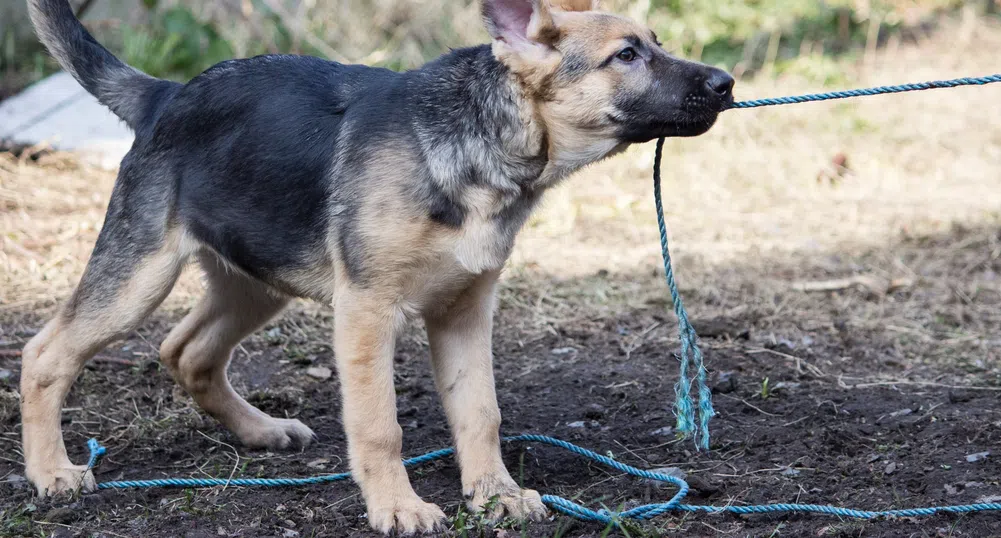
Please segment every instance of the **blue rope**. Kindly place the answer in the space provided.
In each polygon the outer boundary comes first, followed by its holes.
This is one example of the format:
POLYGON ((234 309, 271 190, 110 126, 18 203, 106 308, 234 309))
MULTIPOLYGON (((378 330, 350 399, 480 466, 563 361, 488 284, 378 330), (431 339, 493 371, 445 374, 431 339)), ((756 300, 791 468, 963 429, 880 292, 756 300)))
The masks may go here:
POLYGON ((656 145, 653 174, 655 206, 660 239, 665 278, 671 295, 675 313, 678 320, 679 336, 681 345, 679 377, 675 387, 675 412, 677 419, 677 430, 686 437, 694 435, 696 448, 708 450, 710 437, 709 432, 709 422, 715 414, 712 406, 711 393, 707 381, 707 375, 702 354, 698 346, 698 336, 690 322, 675 280, 668 244, 661 192, 661 163, 663 152, 664 138, 659 138, 656 145), (692 396, 692 380, 688 375, 690 361, 696 370, 695 377, 699 397, 698 406, 698 422, 697 426, 692 396))
POLYGON ((984 85, 994 83, 1001 83, 1001 73, 982 77, 971 77, 937 81, 885 86, 830 92, 735 102, 730 108, 741 109, 840 99, 855 97, 918 91, 934 89, 976 85, 984 85))
MULTIPOLYGON (((527 442, 540 443, 564 449, 585 458, 632 476, 670 484, 678 489, 668 502, 648 504, 620 512, 605 510, 594 510, 559 496, 543 495, 541 500, 552 509, 576 519, 616 526, 627 520, 648 520, 670 511, 742 514, 762 514, 799 512, 862 519, 929 516, 941 513, 962 513, 992 511, 1001 511, 1001 503, 982 503, 963 505, 937 506, 879 511, 861 510, 822 505, 783 503, 763 505, 733 506, 689 505, 682 502, 689 492, 689 485, 682 478, 636 468, 565 441, 542 435, 527 434, 504 438, 504 442, 527 442)), ((255 479, 230 479, 176 478, 103 482, 98 484, 98 489, 126 489, 168 487, 197 488, 219 486, 280 487, 320 484, 348 480, 351 473, 336 474, 299 478, 255 479)), ((410 467, 442 459, 454 454, 454 450, 449 447, 402 461, 405 466, 410 467)), ((95 439, 89 439, 88 446, 90 453, 88 468, 92 468, 106 451, 95 439)))
MULTIPOLYGON (((664 137, 657 140, 654 164, 654 191, 657 221, 659 230, 665 276, 671 295, 675 313, 679 323, 679 334, 681 346, 679 376, 674 388, 675 394, 674 410, 677 422, 677 430, 687 438, 694 437, 696 450, 708 449, 710 440, 709 423, 714 414, 703 356, 699 348, 697 335, 689 320, 676 284, 669 252, 661 195, 661 162, 663 151, 664 137), (698 405, 697 412, 692 396, 693 380, 698 394, 698 405), (689 371, 690 367, 695 369, 694 380, 689 371)), ((964 78, 868 88, 734 102, 730 108, 741 109, 850 98, 856 97, 975 85, 1001 83, 1001 73, 982 77, 964 78)))

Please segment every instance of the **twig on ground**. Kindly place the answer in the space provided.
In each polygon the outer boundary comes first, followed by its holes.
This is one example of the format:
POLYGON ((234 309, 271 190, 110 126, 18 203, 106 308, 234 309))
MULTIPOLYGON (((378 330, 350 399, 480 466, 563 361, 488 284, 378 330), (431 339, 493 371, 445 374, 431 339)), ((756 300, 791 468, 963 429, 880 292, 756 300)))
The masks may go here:
POLYGON ((197 433, 207 439, 223 446, 230 448, 233 452, 233 457, 235 458, 235 462, 230 474, 227 479, 227 483, 223 486, 221 491, 225 491, 239 466, 241 459, 239 453, 235 447, 229 444, 209 436, 200 431, 196 430, 197 433))
POLYGON ((826 373, 802 359, 798 357, 777 351, 765 348, 747 349, 745 352, 749 354, 769 353, 795 362, 797 373, 802 374, 807 373, 815 377, 820 378, 828 377, 826 373), (806 372, 803 371, 805 366, 806 372))
POLYGON ((747 406, 755 410, 764 415, 774 417, 781 417, 784 415, 779 415, 767 412, 750 403, 744 399, 742 399, 727 395, 724 394, 723 397, 742 403, 747 406))
POLYGON ((979 386, 969 386, 953 385, 934 382, 912 381, 901 380, 903 381, 892 381, 874 382, 860 383, 852 385, 846 385, 846 387, 855 389, 860 388, 868 388, 884 386, 902 385, 923 386, 961 390, 1001 391, 1001 387, 979 386))

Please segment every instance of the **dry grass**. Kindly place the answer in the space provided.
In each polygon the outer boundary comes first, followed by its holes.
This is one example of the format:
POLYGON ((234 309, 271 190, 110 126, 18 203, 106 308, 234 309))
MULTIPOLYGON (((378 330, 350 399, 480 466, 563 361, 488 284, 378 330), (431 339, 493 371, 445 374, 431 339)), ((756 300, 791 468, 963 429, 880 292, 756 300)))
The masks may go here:
MULTIPOLYGON (((696 139, 669 141, 665 159, 665 191, 669 226, 680 279, 696 315, 719 316, 760 309, 779 339, 786 327, 826 326, 832 315, 808 293, 774 294, 789 291, 794 281, 874 271, 881 277, 913 277, 919 290, 896 303, 855 301, 849 296, 836 310, 862 332, 888 324, 900 329, 889 344, 935 342, 930 350, 982 349, 999 323, 994 313, 973 305, 968 313, 980 321, 962 335, 942 337, 941 319, 955 314, 953 305, 940 312, 937 301, 968 285, 994 290, 998 285, 976 275, 959 284, 938 279, 957 277, 949 262, 922 254, 920 247, 893 248, 902 238, 947 232, 957 223, 976 228, 997 224, 1001 190, 1001 86, 726 113, 712 133, 696 139), (817 179, 838 152, 847 156, 848 173, 834 183, 817 179)), ((666 295, 658 281, 659 249, 649 179, 653 148, 651 143, 589 169, 550 195, 545 206, 521 236, 510 266, 505 294, 506 308, 532 315, 511 318, 526 329, 546 330, 575 323, 593 323, 616 310, 664 303, 666 295), (608 279, 594 275, 603 270, 625 277, 608 279)), ((55 154, 35 163, 0 154, 0 200, 3 243, 0 252, 0 314, 47 309, 66 295, 79 277, 99 229, 115 176, 55 154)), ((887 49, 863 62, 839 66, 858 84, 878 84, 991 73, 997 70, 996 52, 1001 49, 1001 28, 974 19, 953 23, 924 43, 887 49)), ((789 77, 740 82, 737 95, 745 98, 789 94, 819 89, 806 78, 789 77)), ((190 306, 201 286, 191 271, 167 301, 167 309, 190 306)), ((668 322, 648 336, 663 341, 672 339, 673 327, 668 322)), ((981 234, 973 239, 990 251, 997 248, 996 237, 981 234)), ((944 245, 937 252, 967 253, 969 245, 944 245)))
MULTIPOLYGON (((0 249, 0 320, 3 313, 36 309, 46 310, 67 296, 82 274, 102 224, 116 174, 84 164, 72 155, 61 153, 43 153, 36 163, 27 157, 29 151, 19 158, 10 153, 0 153, 0 229, 2 233, 0 249)), ((189 271, 172 296, 171 306, 185 306, 201 287, 196 277, 189 271)))

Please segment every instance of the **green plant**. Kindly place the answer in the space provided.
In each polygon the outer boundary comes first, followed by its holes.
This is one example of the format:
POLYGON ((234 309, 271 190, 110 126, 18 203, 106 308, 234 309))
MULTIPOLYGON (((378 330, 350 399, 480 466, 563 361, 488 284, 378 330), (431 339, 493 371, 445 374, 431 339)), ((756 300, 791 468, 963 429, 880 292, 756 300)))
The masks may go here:
POLYGON ((452 531, 458 536, 462 538, 481 538, 493 535, 492 531, 493 523, 487 518, 486 514, 490 513, 496 506, 499 501, 499 497, 495 496, 490 498, 484 506, 482 510, 476 513, 470 513, 464 505, 460 505, 452 525, 452 531))
POLYGON ((124 27, 122 33, 123 56, 126 62, 154 76, 173 79, 190 79, 214 64, 233 57, 233 48, 211 23, 199 21, 188 7, 177 6, 160 13, 156 11, 150 24, 136 27, 124 27))
POLYGON ((759 393, 760 398, 763 400, 767 399, 772 396, 772 392, 769 386, 769 378, 766 377, 761 383, 761 387, 759 393))
POLYGON ((33 515, 37 509, 36 505, 30 504, 15 506, 7 510, 0 510, 0 536, 34 536, 32 535, 44 536, 44 530, 35 525, 33 521, 33 515))

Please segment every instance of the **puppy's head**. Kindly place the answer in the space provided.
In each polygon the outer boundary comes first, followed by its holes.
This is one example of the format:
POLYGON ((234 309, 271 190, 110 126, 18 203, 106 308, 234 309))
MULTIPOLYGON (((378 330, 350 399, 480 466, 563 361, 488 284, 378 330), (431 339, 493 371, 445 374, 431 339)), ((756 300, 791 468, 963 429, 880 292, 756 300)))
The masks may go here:
POLYGON ((718 114, 733 103, 733 78, 719 69, 673 57, 662 48, 651 30, 629 19, 598 10, 597 0, 483 0, 483 16, 492 38, 494 55, 514 73, 537 104, 544 122, 566 144, 624 144, 647 141, 664 136, 695 136, 706 132, 714 123, 718 114))

